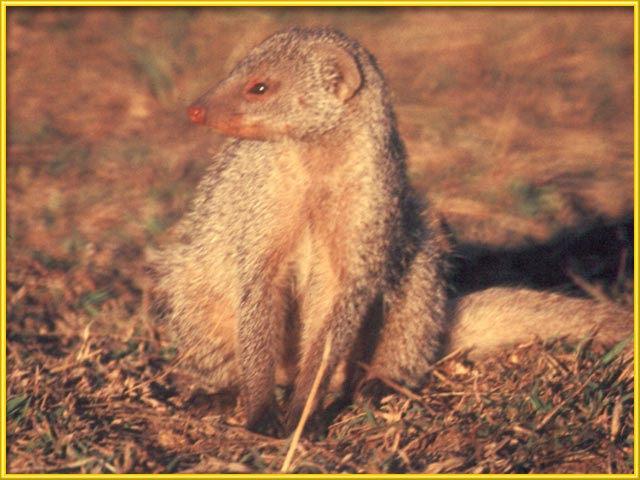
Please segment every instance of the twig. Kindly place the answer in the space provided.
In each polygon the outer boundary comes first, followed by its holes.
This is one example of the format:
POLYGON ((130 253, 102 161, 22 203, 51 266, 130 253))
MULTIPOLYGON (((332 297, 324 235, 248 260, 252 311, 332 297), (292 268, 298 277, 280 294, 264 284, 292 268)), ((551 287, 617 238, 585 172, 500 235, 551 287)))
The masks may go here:
POLYGON ((614 443, 620 432, 622 423, 621 421, 622 411, 623 413, 622 397, 618 396, 613 409, 611 416, 610 441, 614 443))
POLYGON ((590 283, 583 277, 573 271, 569 270, 567 274, 572 281, 576 285, 596 301, 607 304, 611 303, 611 301, 604 292, 601 287, 590 283))
POLYGON ((554 416, 570 401, 580 394, 592 380, 596 372, 594 371, 589 376, 585 382, 576 390, 572 394, 557 405, 550 411, 547 414, 538 424, 533 430, 538 431, 545 427, 554 416))
POLYGON ((283 473, 288 471, 295 451, 297 447, 303 430, 310 413, 322 379, 327 366, 331 347, 331 330, 327 336, 324 347, 321 362, 315 377, 314 381, 297 426, 292 437, 290 446, 281 469, 283 473))
MULTIPOLYGON (((376 375, 375 378, 379 380, 386 385, 396 391, 415 401, 421 402, 423 401, 422 397, 421 397, 410 390, 404 387, 398 383, 388 378, 381 376, 376 375)), ((362 362, 358 362, 358 365, 368 372, 370 371, 370 367, 362 362)))

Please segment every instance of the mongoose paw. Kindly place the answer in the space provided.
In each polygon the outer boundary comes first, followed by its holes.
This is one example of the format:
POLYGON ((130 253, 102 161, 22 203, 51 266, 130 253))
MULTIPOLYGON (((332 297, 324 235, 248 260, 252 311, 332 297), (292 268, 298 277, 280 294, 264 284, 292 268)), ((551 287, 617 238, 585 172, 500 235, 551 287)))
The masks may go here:
POLYGON ((226 390, 214 393, 210 393, 200 388, 192 392, 185 402, 185 406, 190 412, 200 416, 204 416, 213 414, 216 415, 229 413, 237 406, 237 392, 226 390))
POLYGON ((302 412, 302 409, 291 406, 290 410, 288 411, 286 416, 284 432, 286 436, 291 435, 296 429, 300 420, 302 412))
MULTIPOLYGON (((304 435, 321 435, 326 430, 327 422, 319 412, 315 412, 309 416, 306 421, 303 430, 304 435)), ((295 412, 290 412, 288 413, 285 425, 285 435, 290 436, 298 427, 300 421, 301 415, 295 412)))
POLYGON ((245 426, 248 430, 265 435, 273 437, 282 437, 285 431, 282 419, 275 404, 264 408, 259 412, 251 416, 246 422, 245 426))
POLYGON ((355 391, 354 398, 354 403, 363 403, 375 406, 376 408, 380 406, 381 399, 394 392, 394 390, 377 377, 367 377, 358 384, 355 391))

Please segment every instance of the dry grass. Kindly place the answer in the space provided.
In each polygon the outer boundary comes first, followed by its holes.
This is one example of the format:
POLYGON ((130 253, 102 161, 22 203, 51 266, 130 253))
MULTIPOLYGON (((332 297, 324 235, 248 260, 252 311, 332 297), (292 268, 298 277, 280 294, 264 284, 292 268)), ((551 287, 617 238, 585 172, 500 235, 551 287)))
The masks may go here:
MULTIPOLYGON (((188 124, 184 107, 219 78, 253 44, 275 30, 291 25, 333 25, 356 37, 374 52, 393 89, 402 132, 411 156, 411 178, 444 217, 460 245, 499 252, 488 269, 522 270, 523 259, 506 264, 507 252, 541 246, 554 260, 553 286, 570 287, 570 275, 623 302, 632 303, 633 234, 628 225, 633 212, 633 19, 631 9, 319 9, 54 9, 9 7, 7 25, 8 98, 7 193, 7 468, 10 473, 207 472, 279 472, 288 449, 287 442, 245 432, 233 401, 186 389, 182 375, 171 366, 176 353, 151 309, 142 255, 185 210, 194 187, 221 139, 188 124), (601 225, 607 235, 581 237, 568 247, 565 239, 601 225)), ((606 353, 597 346, 568 346, 559 341, 518 347, 484 362, 472 363, 459 353, 433 369, 426 387, 414 397, 395 391, 376 404, 357 403, 340 410, 325 432, 300 440, 290 468, 297 472, 633 472, 633 358, 619 352, 606 353)), ((548 277, 536 249, 529 275, 548 277)), ((481 275, 471 276, 479 287, 487 280, 481 275)))

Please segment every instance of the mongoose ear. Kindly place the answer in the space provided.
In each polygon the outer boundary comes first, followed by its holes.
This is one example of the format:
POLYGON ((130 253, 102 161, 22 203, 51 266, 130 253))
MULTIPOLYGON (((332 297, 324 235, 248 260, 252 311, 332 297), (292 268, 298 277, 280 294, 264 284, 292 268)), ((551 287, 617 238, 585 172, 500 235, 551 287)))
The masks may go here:
POLYGON ((354 56, 342 48, 332 45, 321 45, 322 53, 329 70, 327 73, 327 80, 332 91, 343 103, 350 99, 357 91, 360 87, 362 82, 362 75, 358 64, 354 56))

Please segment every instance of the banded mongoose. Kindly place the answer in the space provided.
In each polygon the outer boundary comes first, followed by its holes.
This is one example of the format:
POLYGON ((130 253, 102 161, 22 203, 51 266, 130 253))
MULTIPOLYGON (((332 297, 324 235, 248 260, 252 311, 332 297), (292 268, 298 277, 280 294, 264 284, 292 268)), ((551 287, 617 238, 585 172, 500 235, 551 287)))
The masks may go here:
POLYGON ((354 40, 332 29, 293 29, 272 35, 254 49, 218 85, 189 107, 190 119, 232 138, 216 156, 198 187, 191 210, 176 227, 181 240, 162 250, 156 264, 159 290, 163 293, 182 358, 211 390, 239 392, 250 429, 261 430, 276 416, 275 383, 293 383, 285 431, 291 431, 299 418, 320 363, 325 340, 330 334, 331 352, 320 392, 326 391, 330 378, 343 367, 350 379, 357 360, 369 364, 368 377, 384 376, 412 387, 419 385, 430 365, 445 352, 464 345, 483 352, 511 342, 528 340, 533 334, 586 336, 594 325, 606 321, 605 340, 616 341, 632 330, 631 314, 598 306, 595 302, 530 291, 495 288, 457 300, 446 299, 444 239, 408 183, 403 148, 386 84, 373 56, 354 40))

